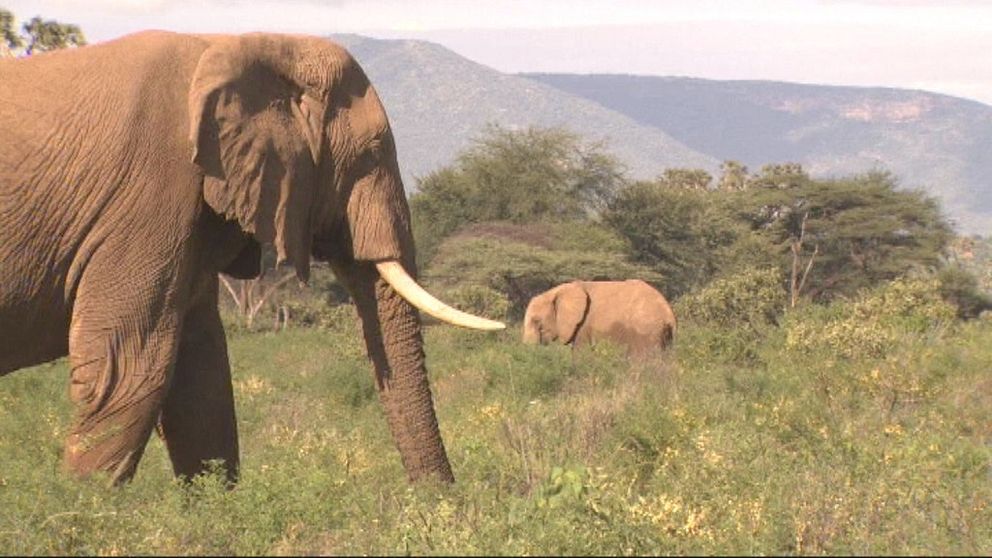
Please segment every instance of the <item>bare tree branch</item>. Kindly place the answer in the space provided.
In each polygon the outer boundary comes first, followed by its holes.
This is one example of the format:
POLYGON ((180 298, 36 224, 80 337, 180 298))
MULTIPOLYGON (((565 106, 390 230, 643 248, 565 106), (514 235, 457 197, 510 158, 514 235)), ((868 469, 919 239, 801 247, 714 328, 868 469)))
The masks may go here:
POLYGON ((800 232, 799 237, 792 240, 790 247, 793 255, 792 268, 790 280, 790 307, 795 308, 798 303, 801 292, 805 284, 813 265, 819 249, 818 244, 814 245, 814 250, 800 279, 799 270, 802 254, 802 250, 806 232, 806 228, 809 212, 807 211, 803 216, 800 227, 800 232))
POLYGON ((219 279, 228 291, 232 298, 234 302, 238 307, 239 311, 241 311, 242 307, 241 301, 235 290, 228 279, 222 274, 218 274, 219 279))
MULTIPOLYGON (((296 276, 295 272, 290 272, 274 283, 259 296, 250 307, 247 316, 247 324, 250 328, 256 315, 264 305, 267 299, 282 286, 292 279, 296 276)), ((257 280, 251 280, 251 294, 254 295, 254 289, 257 285, 257 280)))
POLYGON ((261 285, 261 279, 239 280, 237 289, 228 278, 223 275, 219 275, 220 280, 229 293, 237 308, 238 314, 249 329, 253 326, 254 320, 257 315, 271 295, 296 276, 295 272, 289 272, 266 288, 261 294, 257 293, 261 285))

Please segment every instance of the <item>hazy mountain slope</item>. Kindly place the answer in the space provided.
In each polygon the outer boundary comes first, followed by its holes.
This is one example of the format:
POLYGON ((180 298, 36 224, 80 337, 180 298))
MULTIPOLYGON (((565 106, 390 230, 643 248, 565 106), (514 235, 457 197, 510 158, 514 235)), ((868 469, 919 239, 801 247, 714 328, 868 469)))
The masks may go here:
POLYGON ((408 191, 416 187, 415 179, 452 162, 458 153, 470 145, 487 123, 494 122, 512 130, 532 125, 565 127, 592 141, 606 140, 606 149, 624 162, 631 176, 649 178, 672 166, 694 166, 716 171, 720 162, 688 148, 653 126, 642 124, 593 102, 528 79, 502 73, 464 58, 439 45, 421 41, 372 39, 354 35, 332 35, 333 39, 348 48, 365 70, 383 100, 395 134, 401 167, 408 191))
POLYGON ((921 187, 942 200, 946 212, 956 221, 963 232, 986 234, 992 232, 992 119, 992 107, 977 102, 920 91, 882 88, 859 88, 748 81, 718 81, 684 78, 614 75, 525 74, 529 78, 587 98, 644 124, 657 127, 690 147, 721 160, 737 159, 755 169, 767 162, 799 161, 814 175, 823 176, 847 174, 882 167, 895 173, 905 187, 921 187))

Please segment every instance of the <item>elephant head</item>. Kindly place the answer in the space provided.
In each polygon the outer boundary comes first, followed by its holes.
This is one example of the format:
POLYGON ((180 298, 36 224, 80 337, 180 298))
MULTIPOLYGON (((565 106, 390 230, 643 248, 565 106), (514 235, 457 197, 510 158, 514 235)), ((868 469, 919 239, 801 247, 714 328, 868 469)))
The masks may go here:
POLYGON ((585 289, 578 283, 567 283, 554 288, 531 299, 526 310, 523 327, 523 339, 526 344, 547 343, 555 341, 565 344, 572 343, 586 317, 591 299, 585 289))
POLYGON ((432 298, 415 283, 416 268, 409 211, 397 162, 394 139, 382 104, 362 69, 344 49, 328 41, 315 38, 260 35, 209 38, 211 44, 201 56, 189 92, 190 138, 194 147, 193 161, 203 170, 203 199, 216 213, 235 222, 258 243, 273 243, 280 260, 291 264, 302 281, 308 278, 311 256, 329 262, 355 300, 388 422, 410 479, 433 475, 449 482, 453 479, 437 424, 425 366, 420 319, 415 307, 444 320, 482 329, 501 329, 504 325, 459 312, 432 298))

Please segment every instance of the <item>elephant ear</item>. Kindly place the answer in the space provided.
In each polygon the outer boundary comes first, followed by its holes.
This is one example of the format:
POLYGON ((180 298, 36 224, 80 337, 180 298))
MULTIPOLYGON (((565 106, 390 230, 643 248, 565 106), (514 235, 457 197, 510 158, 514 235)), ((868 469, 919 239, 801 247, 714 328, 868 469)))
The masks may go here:
POLYGON ((320 151, 322 103, 295 81, 287 70, 269 62, 277 57, 292 59, 294 53, 265 44, 260 46, 233 39, 214 43, 200 58, 189 92, 190 136, 194 149, 193 160, 204 172, 203 193, 206 203, 223 217, 237 222, 260 243, 273 243, 279 262, 289 261, 302 281, 308 280, 312 237, 311 226, 316 184, 316 164, 320 151))
POLYGON ((554 299, 555 309, 555 319, 558 329, 558 337, 564 343, 570 343, 574 341, 580 327, 586 316, 589 306, 590 299, 585 289, 579 283, 569 283, 560 287, 554 299))

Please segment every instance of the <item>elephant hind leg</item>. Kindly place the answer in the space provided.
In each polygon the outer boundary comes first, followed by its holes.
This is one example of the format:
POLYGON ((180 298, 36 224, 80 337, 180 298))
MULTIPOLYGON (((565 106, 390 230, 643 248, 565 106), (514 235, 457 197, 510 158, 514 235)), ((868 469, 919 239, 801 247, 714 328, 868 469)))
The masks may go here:
POLYGON ((116 325, 95 321, 83 311, 74 316, 70 337, 70 353, 71 373, 70 398, 76 406, 76 416, 65 445, 65 464, 69 470, 82 477, 98 471, 109 473, 114 484, 128 480, 135 472, 167 391, 175 352, 177 320, 163 318, 147 329, 133 325, 134 320, 122 320, 116 325))
POLYGON ((168 450, 175 475, 190 478, 205 471, 209 460, 222 460, 229 482, 236 482, 239 465, 238 439, 231 376, 224 331, 217 308, 215 278, 214 295, 187 313, 183 327, 172 385, 162 408, 159 430, 168 450))

